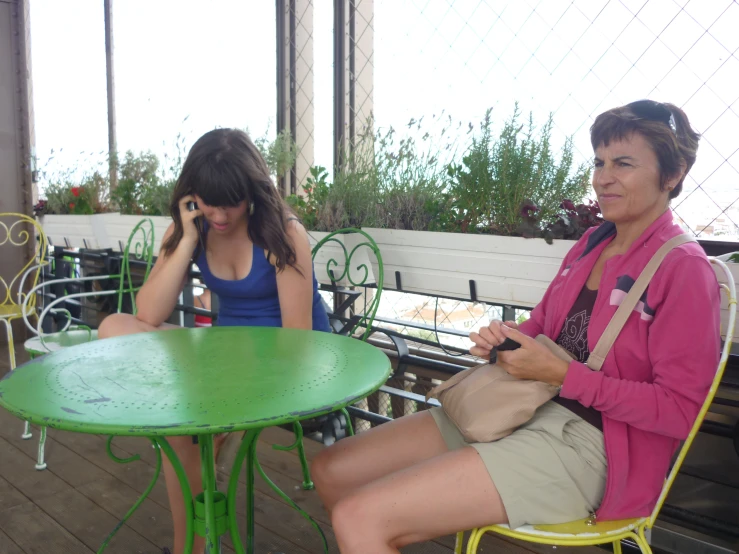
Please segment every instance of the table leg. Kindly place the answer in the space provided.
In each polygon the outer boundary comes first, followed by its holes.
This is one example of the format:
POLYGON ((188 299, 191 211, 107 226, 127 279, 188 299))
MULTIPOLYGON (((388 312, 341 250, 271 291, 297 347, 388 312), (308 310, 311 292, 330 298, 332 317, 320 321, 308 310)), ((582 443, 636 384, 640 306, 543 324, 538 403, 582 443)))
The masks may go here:
POLYGON ((303 474, 303 490, 314 490, 314 485, 311 479, 306 455, 304 449, 303 441, 304 439, 302 424, 298 421, 293 422, 293 423, 293 431, 295 438, 294 443, 288 446, 277 445, 273 445, 273 449, 281 451, 289 451, 294 449, 298 449, 298 455, 301 463, 301 467, 303 474))
POLYGON ((227 510, 231 535, 234 548, 237 554, 254 554, 254 462, 256 455, 257 439, 262 429, 247 430, 237 453, 230 474, 227 498, 228 502, 227 510), (247 461, 246 489, 247 509, 247 523, 246 550, 239 535, 235 504, 238 484, 238 477, 245 457, 247 461))
POLYGON ((306 512, 302 509, 273 482, 271 480, 266 474, 256 457, 256 452, 254 452, 253 463, 260 475, 267 485, 271 488, 282 498, 305 518, 316 530, 319 534, 322 540, 325 554, 328 554, 328 545, 326 537, 318 523, 306 512))
POLYGON ((254 462, 256 455, 256 437, 249 446, 246 462, 246 492, 247 534, 247 554, 253 554, 254 550, 255 519, 254 512, 254 462))
POLYGON ((264 481, 282 498, 310 522, 320 535, 322 539, 325 553, 328 554, 328 546, 326 538, 320 526, 288 496, 277 487, 266 474, 259 463, 256 454, 257 439, 262 429, 247 430, 235 458, 230 475, 227 498, 228 502, 227 512, 229 517, 231 535, 234 548, 237 554, 254 554, 254 470, 256 469, 264 481), (235 504, 239 473, 246 458, 246 494, 247 524, 246 551, 239 536, 235 504))
POLYGON ((213 442, 213 435, 209 434, 198 435, 198 442, 200 446, 200 450, 202 471, 203 499, 205 510, 205 554, 214 554, 221 553, 219 532, 216 525, 215 508, 216 481, 215 474, 213 442))
POLYGON ((155 437, 154 440, 170 461, 179 481, 182 490, 186 513, 186 538, 184 554, 192 554, 194 539, 194 505, 192 493, 188 478, 181 463, 174 450, 164 437, 155 437))
MULTIPOLYGON (((146 489, 129 511, 125 515, 122 519, 105 539, 96 553, 101 554, 106 548, 110 541, 146 498, 155 485, 160 474, 162 462, 161 453, 154 438, 149 438, 156 448, 157 462, 154 475, 146 489)), ((128 458, 118 458, 112 451, 111 444, 115 436, 110 436, 106 444, 106 449, 110 458, 117 463, 123 464, 139 460, 140 456, 137 454, 128 458)))

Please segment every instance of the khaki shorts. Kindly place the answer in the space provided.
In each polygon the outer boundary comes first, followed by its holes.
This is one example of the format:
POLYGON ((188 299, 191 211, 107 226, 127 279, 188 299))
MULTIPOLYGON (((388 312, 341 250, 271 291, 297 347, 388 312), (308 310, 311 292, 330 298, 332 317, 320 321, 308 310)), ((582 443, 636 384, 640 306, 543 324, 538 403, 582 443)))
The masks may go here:
POLYGON ((550 401, 539 408, 532 419, 509 436, 490 443, 467 443, 458 429, 441 408, 431 408, 430 411, 449 449, 454 450, 469 446, 479 453, 506 509, 510 527, 515 528, 527 524, 558 524, 585 518, 599 507, 604 493, 607 469, 603 433, 566 408, 550 401))

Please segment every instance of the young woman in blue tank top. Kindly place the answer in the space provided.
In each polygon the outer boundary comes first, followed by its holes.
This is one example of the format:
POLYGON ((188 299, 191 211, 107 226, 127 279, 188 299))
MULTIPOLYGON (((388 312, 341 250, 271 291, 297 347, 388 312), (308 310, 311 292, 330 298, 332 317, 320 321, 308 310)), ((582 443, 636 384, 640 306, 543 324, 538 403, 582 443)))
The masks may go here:
MULTIPOLYGON (((307 232, 295 217, 272 182, 266 163, 253 143, 244 132, 232 129, 217 129, 204 134, 191 148, 172 195, 170 209, 173 221, 164 236, 160 253, 148 279, 136 297, 137 315, 115 314, 107 317, 99 327, 99 338, 174 328, 165 322, 173 311, 193 261, 198 265, 208 288, 219 297, 220 309, 216 325, 237 326, 270 326, 330 331, 328 318, 318 293, 307 232), (195 202, 194 210, 187 209, 190 202, 195 202)), ((171 465, 165 456, 164 470, 175 530, 174 554, 182 553, 185 543, 185 508, 177 478, 171 465)), ((169 440, 186 470, 194 495, 202 490, 199 450, 190 437, 174 437, 169 440)), ((201 538, 197 536, 193 552, 199 554, 205 548, 201 538)), ((216 444, 216 453, 222 443, 220 439, 216 444)))

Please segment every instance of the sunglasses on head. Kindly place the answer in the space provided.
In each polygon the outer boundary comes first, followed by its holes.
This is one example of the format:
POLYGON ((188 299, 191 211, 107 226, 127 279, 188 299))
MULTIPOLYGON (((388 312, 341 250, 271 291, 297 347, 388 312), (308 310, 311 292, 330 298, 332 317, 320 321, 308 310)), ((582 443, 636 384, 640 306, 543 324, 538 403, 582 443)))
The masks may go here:
POLYGON ((676 125, 674 116, 669 108, 663 104, 652 100, 639 100, 625 106, 630 109, 634 115, 641 119, 659 122, 666 124, 676 135, 676 125))

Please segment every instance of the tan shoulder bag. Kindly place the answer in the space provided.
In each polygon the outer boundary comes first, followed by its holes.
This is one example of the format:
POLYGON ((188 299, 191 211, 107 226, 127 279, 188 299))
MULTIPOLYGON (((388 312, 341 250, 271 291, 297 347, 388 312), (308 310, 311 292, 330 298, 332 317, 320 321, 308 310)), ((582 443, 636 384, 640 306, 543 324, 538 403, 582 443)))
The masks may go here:
MULTIPOLYGON (((439 399, 445 412, 460 430, 467 442, 489 442, 503 438, 531 419, 538 408, 556 395, 559 388, 540 381, 517 379, 496 364, 484 364, 458 373, 428 393, 426 399, 434 397, 439 399)), ((657 251, 643 270, 612 318, 585 364, 592 370, 599 371, 609 351, 667 253, 677 246, 695 240, 687 235, 680 235, 668 241, 657 251)), ((536 340, 549 348, 556 356, 568 362, 574 358, 571 354, 544 335, 537 335, 536 340)))

